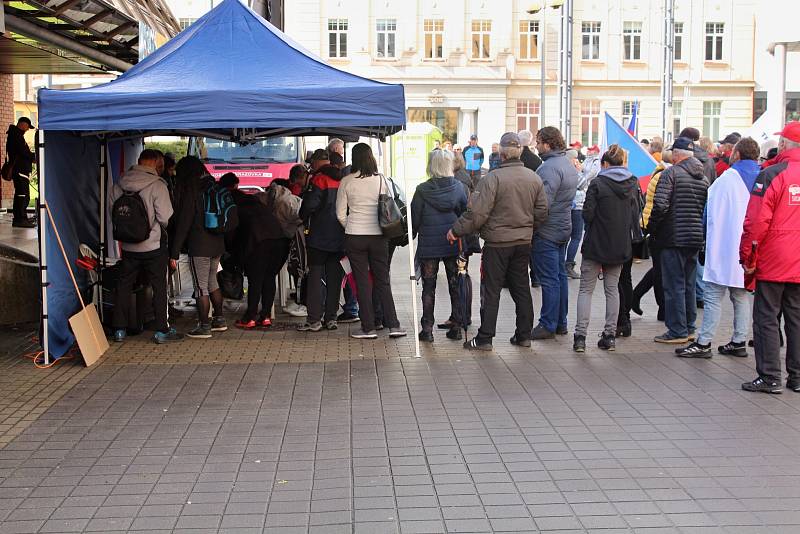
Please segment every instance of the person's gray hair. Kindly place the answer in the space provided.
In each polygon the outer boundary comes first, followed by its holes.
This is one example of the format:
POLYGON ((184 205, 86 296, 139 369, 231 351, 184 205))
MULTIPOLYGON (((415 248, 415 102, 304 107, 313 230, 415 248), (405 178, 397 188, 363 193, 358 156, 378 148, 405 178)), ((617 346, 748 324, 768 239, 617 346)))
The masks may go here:
POLYGON ((462 156, 456 156, 454 152, 448 150, 453 156, 453 169, 454 173, 462 169, 466 169, 466 162, 462 156))
POLYGON ((500 153, 501 159, 506 160, 519 159, 521 155, 522 151, 522 147, 518 147, 510 146, 506 147, 500 146, 500 153))
POLYGON ((529 130, 520 130, 518 133, 522 146, 530 146, 533 140, 533 133, 529 130))
POLYGON ((341 139, 337 138, 332 138, 329 142, 327 146, 327 150, 332 150, 335 146, 339 146, 339 145, 343 147, 345 146, 345 142, 341 139))
POLYGON ((693 151, 675 148, 672 148, 672 155, 673 159, 685 159, 694 155, 693 151))
POLYGON ((453 169, 455 156, 452 152, 445 150, 433 150, 429 155, 427 169, 427 173, 430 178, 451 177, 455 174, 453 169))

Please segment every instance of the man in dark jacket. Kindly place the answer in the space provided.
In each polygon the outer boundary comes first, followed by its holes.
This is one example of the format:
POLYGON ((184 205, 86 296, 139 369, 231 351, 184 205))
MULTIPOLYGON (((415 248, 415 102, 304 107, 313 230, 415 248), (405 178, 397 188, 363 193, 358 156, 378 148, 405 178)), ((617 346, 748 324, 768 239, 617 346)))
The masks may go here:
POLYGON ((7 132, 6 153, 8 160, 13 166, 14 197, 13 202, 13 221, 12 226, 16 227, 31 228, 35 227, 35 223, 28 219, 26 210, 30 200, 30 176, 35 158, 24 137, 25 133, 33 127, 29 118, 21 116, 16 125, 9 125, 7 132))
POLYGON ((481 286, 483 305, 481 311, 481 326, 475 338, 464 343, 464 347, 469 350, 492 350, 492 340, 495 335, 501 288, 507 283, 516 307, 516 329, 510 343, 530 347, 530 335, 533 324, 533 304, 527 281, 527 269, 533 231, 544 222, 547 216, 547 200, 541 180, 536 173, 525 168, 519 159, 522 149, 519 137, 515 132, 507 132, 500 139, 501 167, 491 172, 480 181, 470 200, 467 212, 458 219, 446 236, 453 243, 457 238, 479 231, 485 242, 482 255, 481 286))
POLYGON ((779 330, 778 314, 783 313, 786 336, 786 366, 788 377, 786 388, 800 393, 800 288, 800 254, 798 247, 800 236, 797 223, 800 218, 800 128, 800 121, 787 123, 780 134, 779 151, 773 164, 759 172, 752 190, 744 222, 740 248, 740 262, 745 269, 745 282, 755 277, 755 295, 753 313, 753 331, 757 378, 741 385, 744 390, 756 392, 782 393, 779 330))
POLYGON ((693 151, 693 155, 701 164, 703 168, 703 172, 707 179, 710 186, 717 177, 716 164, 713 157, 704 149, 699 145, 700 132, 697 128, 689 127, 683 129, 679 137, 684 137, 688 138, 692 141, 694 146, 693 151))
POLYGON ((520 158, 525 167, 533 171, 537 171, 539 167, 542 163, 542 159, 530 149, 530 146, 533 141, 533 134, 528 130, 520 130, 518 134, 523 145, 523 149, 520 158))
POLYGON ((549 213, 547 220, 538 228, 534 237, 531 260, 542 288, 542 302, 539 323, 531 334, 532 339, 552 339, 556 333, 567 334, 568 292, 568 282, 566 268, 566 248, 571 235, 571 216, 572 204, 580 178, 575 166, 566 156, 566 144, 560 131, 554 127, 544 127, 537 134, 537 149, 544 161, 537 171, 543 182, 548 201, 549 213))
POLYGON ((704 233, 703 216, 709 183, 703 171, 703 165, 694 156, 694 141, 685 137, 678 137, 672 147, 673 166, 663 171, 657 185, 647 228, 659 243, 664 295, 666 333, 655 337, 654 341, 662 343, 685 343, 694 335, 696 316, 696 298, 695 289, 698 254, 704 243, 704 233))

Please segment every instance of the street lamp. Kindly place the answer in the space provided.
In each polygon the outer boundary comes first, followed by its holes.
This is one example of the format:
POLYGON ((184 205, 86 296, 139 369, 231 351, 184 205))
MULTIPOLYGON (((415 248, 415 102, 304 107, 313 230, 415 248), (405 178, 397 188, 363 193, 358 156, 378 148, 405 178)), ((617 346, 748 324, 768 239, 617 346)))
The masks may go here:
POLYGON ((539 129, 545 126, 545 98, 546 94, 545 90, 546 72, 545 60, 546 42, 546 8, 550 7, 554 9, 558 9, 564 4, 564 0, 545 0, 542 2, 535 2, 531 3, 526 11, 530 15, 534 15, 542 12, 541 21, 539 49, 540 61, 541 68, 540 73, 540 101, 539 124, 539 129))

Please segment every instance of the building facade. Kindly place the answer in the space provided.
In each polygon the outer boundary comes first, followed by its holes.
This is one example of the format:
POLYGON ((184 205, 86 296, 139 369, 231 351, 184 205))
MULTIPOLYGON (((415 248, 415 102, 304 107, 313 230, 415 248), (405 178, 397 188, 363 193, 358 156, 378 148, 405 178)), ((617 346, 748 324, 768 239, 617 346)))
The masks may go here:
MULTIPOLYGON (((412 2, 397 0, 296 0, 285 5, 285 33, 336 67, 367 77, 405 85, 409 121, 428 121, 440 127, 451 141, 464 144, 476 132, 484 145, 496 140, 503 131, 539 128, 542 60, 545 64, 545 123, 557 126, 559 118, 558 86, 560 10, 542 6, 562 3, 553 1, 479 0, 412 2)), ((588 145, 599 142, 601 115, 606 111, 624 123, 629 117, 635 101, 639 101, 639 137, 651 137, 660 133, 661 85, 664 30, 663 0, 645 0, 633 3, 622 0, 574 0, 572 138, 588 145)), ((716 140, 729 131, 743 130, 752 124, 754 85, 755 0, 675 0, 674 111, 668 122, 670 131, 693 125, 716 140)))

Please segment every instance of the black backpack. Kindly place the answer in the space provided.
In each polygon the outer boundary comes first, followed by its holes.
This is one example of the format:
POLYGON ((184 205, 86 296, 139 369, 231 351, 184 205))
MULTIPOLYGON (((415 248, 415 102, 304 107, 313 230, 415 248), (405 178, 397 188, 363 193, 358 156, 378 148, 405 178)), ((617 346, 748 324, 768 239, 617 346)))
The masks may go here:
POLYGON ((135 244, 146 241, 149 237, 152 226, 150 222, 146 207, 142 198, 138 192, 123 191, 122 195, 113 203, 111 215, 114 239, 123 243, 135 244))

